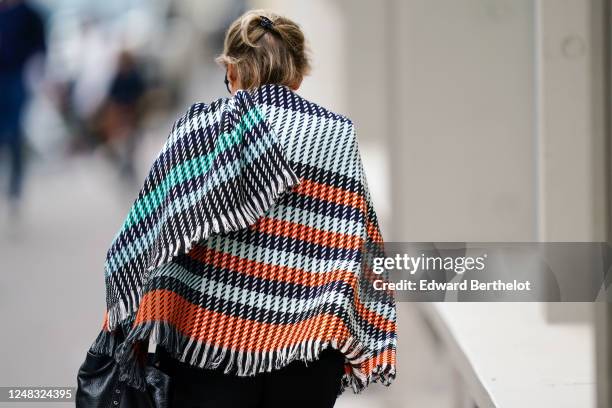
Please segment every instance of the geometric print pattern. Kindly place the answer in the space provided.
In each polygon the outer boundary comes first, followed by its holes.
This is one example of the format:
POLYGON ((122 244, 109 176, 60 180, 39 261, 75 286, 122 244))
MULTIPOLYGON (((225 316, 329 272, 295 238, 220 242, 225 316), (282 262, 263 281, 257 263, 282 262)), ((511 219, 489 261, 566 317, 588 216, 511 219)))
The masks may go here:
POLYGON ((396 310, 392 293, 367 290, 372 274, 365 261, 368 252, 382 253, 382 240, 361 161, 354 126, 350 120, 309 101, 283 85, 267 84, 249 92, 240 90, 233 98, 222 98, 209 105, 195 104, 176 122, 135 203, 109 251, 106 265, 107 307, 103 328, 90 350, 114 355, 122 367, 122 379, 138 389, 144 386, 138 356, 149 337, 180 361, 203 368, 223 368, 225 372, 245 376, 277 369, 295 360, 312 361, 327 347, 337 348, 345 355, 344 387, 359 393, 373 381, 389 385, 396 375, 396 310), (127 338, 119 345, 113 340, 114 330, 119 324, 127 330, 127 338), (200 171, 173 172, 174 168, 196 160, 200 171))

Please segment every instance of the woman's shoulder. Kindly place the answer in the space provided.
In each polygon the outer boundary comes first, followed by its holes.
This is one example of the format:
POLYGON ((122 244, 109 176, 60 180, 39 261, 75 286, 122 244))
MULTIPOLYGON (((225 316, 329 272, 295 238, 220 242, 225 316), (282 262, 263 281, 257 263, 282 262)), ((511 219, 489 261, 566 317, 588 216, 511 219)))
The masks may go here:
POLYGON ((309 115, 330 120, 337 121, 341 123, 352 127, 353 123, 351 119, 345 115, 338 113, 327 108, 322 105, 312 101, 283 85, 273 84, 266 84, 258 88, 254 93, 254 98, 257 103, 267 105, 301 114, 309 115))
POLYGON ((202 101, 193 102, 184 113, 182 117, 193 117, 202 114, 213 112, 220 110, 224 105, 225 107, 231 98, 222 97, 209 102, 200 102, 202 101))
POLYGON ((259 121, 265 119, 263 114, 248 92, 241 90, 230 97, 221 97, 207 103, 203 102, 192 102, 187 109, 183 111, 175 121, 169 134, 178 137, 183 134, 195 131, 203 130, 207 134, 214 134, 220 129, 229 130, 240 126, 245 122, 259 121))
MULTIPOLYGON (((334 111, 318 103, 312 101, 285 86, 267 84, 252 92, 241 90, 230 97, 221 97, 207 103, 198 101, 191 104, 175 122, 173 129, 186 126, 193 128, 205 123, 210 124, 215 121, 222 121, 222 112, 227 111, 233 116, 242 116, 234 114, 246 113, 252 109, 267 106, 286 110, 289 115, 293 114, 313 116, 326 122, 325 127, 339 125, 345 130, 341 133, 355 134, 355 123, 347 116, 334 111)), ((268 109, 261 109, 262 112, 268 109)))
POLYGON ((342 123, 351 127, 354 127, 353 121, 347 116, 343 114, 338 113, 315 102, 309 101, 304 98, 310 106, 310 111, 313 112, 319 116, 323 116, 342 123))
MULTIPOLYGON (((301 113, 304 114, 316 117, 318 120, 318 126, 321 128, 329 128, 334 129, 328 134, 335 138, 342 136, 342 140, 349 144, 353 144, 348 142, 356 139, 355 123, 348 116, 336 112, 324 106, 309 100, 303 97, 299 96, 304 101, 301 107, 301 113)), ((300 105, 298 103, 298 109, 300 109, 300 105)))
POLYGON ((190 103, 187 109, 183 110, 175 121, 172 129, 174 130, 189 124, 195 119, 202 117, 204 115, 209 115, 221 110, 223 106, 225 106, 229 100, 228 98, 219 98, 208 103, 199 101, 190 103))

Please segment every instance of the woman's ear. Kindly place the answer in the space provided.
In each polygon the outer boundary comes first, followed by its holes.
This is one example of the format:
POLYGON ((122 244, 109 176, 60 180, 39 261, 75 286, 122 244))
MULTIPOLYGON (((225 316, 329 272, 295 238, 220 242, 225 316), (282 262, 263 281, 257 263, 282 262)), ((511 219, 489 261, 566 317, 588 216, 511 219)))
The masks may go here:
POLYGON ((295 91, 297 91, 301 85, 302 81, 302 78, 291 85, 290 88, 295 91))

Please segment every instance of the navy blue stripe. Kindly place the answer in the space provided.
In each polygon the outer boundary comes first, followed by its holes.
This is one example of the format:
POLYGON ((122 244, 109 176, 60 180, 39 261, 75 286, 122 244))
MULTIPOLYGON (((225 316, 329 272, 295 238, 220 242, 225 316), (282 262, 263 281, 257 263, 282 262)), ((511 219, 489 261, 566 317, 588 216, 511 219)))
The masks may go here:
POLYGON ((352 123, 352 121, 345 116, 332 112, 325 108, 317 104, 307 100, 295 93, 281 86, 274 84, 264 84, 253 92, 253 99, 258 103, 294 111, 319 117, 331 119, 344 123, 352 123))
POLYGON ((361 180, 331 171, 295 161, 290 161, 290 166, 299 177, 303 177, 307 179, 318 183, 336 187, 354 193, 363 194, 364 190, 361 180))
MULTIPOLYGON (((122 233, 122 236, 128 237, 132 240, 138 239, 147 232, 150 226, 156 224, 169 203, 170 197, 174 201, 180 200, 185 196, 200 189, 209 178, 210 173, 205 173, 185 181, 172 187, 169 192, 164 203, 132 225, 122 233)), ((224 197, 228 197, 234 201, 231 202, 239 202, 240 200, 237 196, 240 191, 242 181, 239 176, 228 180, 215 187, 212 192, 210 191, 204 195, 205 199, 209 200, 209 204, 213 204, 211 198, 215 191, 221 191, 224 197)), ((217 204, 218 208, 212 208, 212 212, 206 220, 195 220, 195 216, 192 210, 191 206, 184 211, 176 213, 166 223, 166 225, 172 225, 182 218, 186 218, 193 222, 209 221, 214 218, 217 213, 224 212, 227 204, 227 200, 217 200, 217 204)), ((213 163, 214 169, 222 166, 227 162, 227 158, 222 155, 217 157, 213 163)), ((117 239, 112 248, 114 252, 126 244, 117 239)), ((265 161, 264 157, 260 157, 250 164, 257 167, 261 161, 265 161)))
MULTIPOLYGON (((342 204, 339 204, 309 196, 293 193, 280 197, 278 203, 284 205, 312 212, 321 215, 354 222, 361 223, 365 221, 365 217, 363 213, 356 208, 342 204)), ((150 225, 154 224, 159 219, 160 213, 164 211, 164 206, 162 205, 125 231, 123 235, 132 239, 138 238, 143 235, 150 225)), ((193 183, 196 187, 194 191, 200 188, 208 175, 202 175, 173 187, 173 194, 168 196, 181 197, 174 194, 178 191, 188 191, 188 183, 193 183)), ((231 179, 219 187, 229 193, 237 191, 236 180, 231 179)), ((193 222, 197 222, 189 208, 187 210, 172 217, 174 223, 180 217, 186 217, 193 222)), ((112 249, 115 250, 124 244, 116 242, 112 249)), ((252 164, 257 167, 262 159, 260 157, 252 164)), ((219 158, 219 162, 223 162, 224 158, 219 158)), ((239 231, 233 234, 239 234, 239 231)))
POLYGON ((361 261, 361 249, 356 249, 338 248, 312 243, 295 238, 260 232, 249 227, 248 229, 229 233, 228 238, 247 244, 250 244, 262 248, 290 252, 294 254, 300 255, 322 260, 349 260, 357 262, 361 261))
MULTIPOLYGON (((229 316, 237 317, 262 323, 277 324, 296 324, 318 315, 326 313, 340 317, 348 328, 354 323, 346 313, 342 305, 330 302, 320 303, 322 307, 307 311, 291 312, 284 312, 269 310, 254 306, 239 303, 220 297, 210 296, 193 289, 180 280, 169 276, 156 276, 151 278, 147 286, 149 290, 166 290, 171 287, 173 291, 194 305, 229 316)), ((246 287, 264 297, 271 293, 281 294, 296 299, 308 299, 333 290, 350 299, 354 297, 351 286, 341 281, 336 281, 314 288, 310 288, 299 285, 263 280, 250 276, 240 274, 241 279, 233 282, 246 287), (282 287, 289 285, 294 286, 292 294, 282 287), (301 290, 307 291, 306 295, 299 295, 301 290), (296 291, 299 296, 294 296, 296 291)), ((354 313, 359 327, 366 331, 370 336, 377 337, 382 336, 389 332, 380 329, 364 319, 360 314, 354 313)), ((231 281, 225 282, 221 283, 231 284, 231 281)), ((214 276, 211 280, 217 280, 214 276)))
MULTIPOLYGON (((205 128, 197 128, 189 131, 184 135, 178 138, 171 147, 159 155, 151 167, 151 171, 166 174, 175 167, 195 158, 207 155, 214 151, 220 133, 219 122, 213 124, 205 128)), ((267 129, 256 129, 255 127, 243 132, 244 143, 233 146, 229 149, 225 150, 221 157, 226 156, 234 160, 239 159, 241 150, 263 138, 260 136, 266 133, 267 129)), ((155 178, 151 178, 149 186, 145 186, 142 194, 146 195, 156 188, 163 179, 155 178)), ((198 120, 193 117, 192 120, 198 120)))
POLYGON ((295 193, 286 196, 279 202, 285 205, 312 212, 321 215, 331 217, 342 220, 351 221, 358 223, 362 223, 365 222, 365 216, 362 211, 354 207, 325 200, 310 196, 295 193))

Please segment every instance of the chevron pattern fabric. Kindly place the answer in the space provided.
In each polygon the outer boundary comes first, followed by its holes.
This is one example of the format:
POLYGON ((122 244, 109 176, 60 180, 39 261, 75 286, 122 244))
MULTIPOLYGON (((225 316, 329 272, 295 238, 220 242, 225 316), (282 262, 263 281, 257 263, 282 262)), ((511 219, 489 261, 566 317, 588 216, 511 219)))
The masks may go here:
POLYGON ((240 91, 233 97, 220 99, 208 105, 196 103, 175 124, 124 223, 108 251, 105 272, 108 300, 102 329, 90 351, 114 355, 122 366, 122 379, 141 390, 144 385, 138 357, 144 341, 150 339, 181 361, 203 368, 223 368, 225 372, 245 376, 280 368, 294 360, 313 361, 325 347, 335 347, 345 355, 344 387, 359 392, 373 381, 389 385, 396 376, 396 311, 392 293, 368 290, 373 276, 365 261, 368 256, 383 254, 383 242, 364 173, 352 121, 308 101, 283 85, 268 84, 250 92, 240 91), (120 345, 114 341, 114 330, 121 324, 128 336, 120 345))

